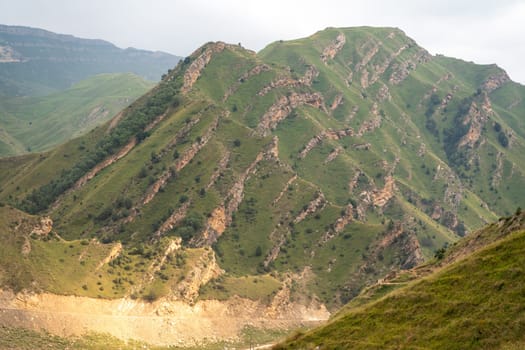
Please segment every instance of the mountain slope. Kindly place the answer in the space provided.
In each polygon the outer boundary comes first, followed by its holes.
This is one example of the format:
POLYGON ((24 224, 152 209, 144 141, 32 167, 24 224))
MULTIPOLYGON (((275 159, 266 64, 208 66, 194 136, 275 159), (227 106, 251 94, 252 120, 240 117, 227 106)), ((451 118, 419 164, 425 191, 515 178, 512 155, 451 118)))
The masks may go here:
POLYGON ((45 150, 78 136, 107 121, 117 113, 147 91, 153 84, 129 73, 104 74, 91 77, 78 83, 66 90, 42 97, 0 97, 0 127, 3 131, 0 135, 0 156, 9 156, 18 154, 45 150))
MULTIPOLYGON (((127 253, 144 247, 153 246, 163 239, 180 237, 183 247, 191 249, 211 248, 222 273, 201 288, 199 298, 216 298, 234 295, 247 276, 272 274, 283 288, 269 299, 273 301, 294 300, 310 306, 321 302, 333 310, 358 294, 362 289, 393 270, 410 268, 433 256, 436 250, 486 223, 515 210, 525 196, 523 136, 521 131, 524 87, 509 81, 504 71, 495 66, 481 66, 430 55, 397 28, 339 28, 330 28, 303 39, 271 44, 259 54, 222 42, 205 44, 182 62, 155 87, 111 121, 82 137, 42 154, 0 161, 1 200, 28 212, 49 215, 54 222, 53 230, 67 240, 96 238, 105 243, 121 241, 127 253)), ((155 280, 163 286, 161 294, 176 297, 176 282, 155 280)), ((149 290, 145 287, 138 295, 145 296, 149 290)))
MULTIPOLYGON (((381 299, 348 309, 327 325, 307 333, 274 348, 327 349, 378 349, 421 348, 436 349, 440 348, 455 349, 501 348, 516 349, 523 347, 525 324, 524 312, 525 290, 523 283, 523 274, 525 243, 524 214, 506 218, 462 241, 462 246, 467 246, 484 236, 492 237, 501 236, 496 241, 483 243, 476 249, 426 277, 418 279, 407 286, 390 293, 381 299)), ((455 246, 449 257, 461 249, 455 246)))
POLYGON ((106 73, 132 72, 147 80, 158 81, 163 74, 177 63, 180 58, 166 53, 141 50, 131 48, 121 49, 108 42, 101 40, 80 39, 69 35, 56 34, 42 29, 14 26, 0 25, 0 95, 11 96, 25 96, 44 95, 71 87, 75 83, 97 74, 106 73))

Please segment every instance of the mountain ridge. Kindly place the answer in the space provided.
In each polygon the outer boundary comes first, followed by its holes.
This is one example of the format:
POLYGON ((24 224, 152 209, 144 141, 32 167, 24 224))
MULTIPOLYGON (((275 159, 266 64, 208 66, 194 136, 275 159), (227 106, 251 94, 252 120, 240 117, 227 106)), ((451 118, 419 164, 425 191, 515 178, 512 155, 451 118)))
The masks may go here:
MULTIPOLYGON (((268 299, 284 308, 297 300, 305 305, 319 303, 332 312, 392 271, 409 269, 433 257, 436 251, 483 225, 509 213, 525 198, 524 187, 522 116, 525 111, 522 86, 506 80, 495 67, 480 67, 430 55, 399 30, 385 28, 325 29, 308 38, 273 43, 259 53, 221 42, 207 43, 167 73, 159 84, 109 122, 47 153, 0 161, 0 200, 31 213, 52 217, 52 232, 69 241, 94 239, 106 245, 122 244, 122 252, 100 272, 103 293, 117 298, 129 292, 142 299, 166 297, 184 301, 186 282, 176 282, 185 271, 176 252, 167 254, 161 265, 167 268, 148 274, 142 266, 152 266, 169 241, 178 241, 187 259, 204 250, 223 272, 197 285, 195 297, 206 299, 229 298, 241 290, 250 297, 262 298, 247 282, 269 291, 268 299), (115 270, 125 277, 111 283, 115 270)), ((82 295, 97 297, 96 275, 87 268, 66 287, 82 295)), ((57 264, 50 274, 59 274, 62 267, 57 264)))
POLYGON ((158 51, 154 52, 131 48, 121 49, 109 42, 98 39, 84 39, 75 37, 71 35, 57 34, 43 29, 17 26, 0 25, 0 95, 12 96, 43 95, 68 88, 73 84, 90 76, 102 73, 121 73, 132 72, 150 81, 158 81, 163 73, 174 66, 181 58, 170 54, 158 51))

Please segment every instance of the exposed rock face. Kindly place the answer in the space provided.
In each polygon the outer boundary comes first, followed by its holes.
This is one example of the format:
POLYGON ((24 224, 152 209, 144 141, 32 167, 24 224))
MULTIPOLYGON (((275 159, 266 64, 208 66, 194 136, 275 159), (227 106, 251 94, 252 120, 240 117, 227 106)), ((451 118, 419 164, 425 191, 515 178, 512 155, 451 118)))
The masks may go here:
POLYGON ((280 252, 281 248, 285 243, 289 232, 287 231, 284 233, 276 228, 272 232, 269 236, 270 240, 275 243, 274 244, 269 252, 265 258, 263 264, 265 268, 269 266, 272 262, 276 260, 280 252))
POLYGON ((184 75, 184 82, 181 91, 185 94, 189 92, 197 80, 200 76, 202 71, 210 61, 215 53, 223 51, 227 44, 220 42, 216 43, 212 43, 207 46, 203 53, 198 56, 190 65, 186 71, 184 75))
POLYGON ((485 80, 481 86, 481 89, 489 93, 497 89, 507 82, 511 80, 505 71, 501 71, 500 73, 492 75, 486 80, 485 80))
POLYGON ((291 185, 297 178, 297 176, 295 173, 287 182, 279 194, 274 200, 271 204, 276 205, 287 191, 288 191, 288 189, 291 185))
POLYGON ((342 147, 337 147, 331 152, 330 153, 327 157, 324 162, 324 164, 326 164, 334 160, 340 153, 344 151, 342 147))
POLYGON ((382 64, 373 66, 373 73, 369 81, 370 86, 371 85, 378 81, 379 79, 388 68, 391 64, 393 60, 397 58, 402 52, 408 48, 409 48, 409 44, 404 44, 406 45, 401 46, 397 51, 391 54, 391 56, 386 59, 385 60, 382 64))
POLYGON ((483 127, 487 122, 492 114, 492 107, 487 95, 485 93, 485 97, 480 107, 473 101, 468 112, 463 121, 464 125, 469 125, 469 129, 467 134, 462 137, 458 144, 458 147, 462 147, 466 146, 473 149, 475 145, 480 139, 483 127))
POLYGON ((218 277, 225 272, 217 264, 214 251, 205 247, 201 256, 196 263, 192 267, 190 272, 185 276, 184 280, 179 283, 177 287, 177 297, 184 301, 188 302, 192 304, 195 302, 199 295, 199 288, 213 279, 218 277))
POLYGON ((410 72, 416 68, 418 64, 426 63, 432 59, 432 56, 424 49, 420 48, 412 57, 400 63, 392 65, 393 71, 389 79, 390 84, 394 85, 398 85, 407 78, 410 72))
POLYGON ((382 102, 386 100, 391 100, 391 95, 389 89, 387 85, 383 84, 379 90, 377 94, 376 99, 380 102, 382 102))
POLYGON ((250 78, 257 75, 261 74, 262 72, 266 72, 271 70, 270 66, 266 64, 259 64, 254 67, 245 73, 240 77, 236 83, 229 87, 229 88, 226 92, 223 98, 223 102, 227 100, 232 94, 236 92, 240 85, 245 82, 250 78))
POLYGON ((276 88, 283 87, 292 87, 290 88, 301 86, 311 86, 313 79, 318 76, 319 73, 315 66, 308 66, 304 76, 298 80, 287 77, 283 77, 276 79, 278 80, 273 81, 262 89, 256 94, 259 96, 264 96, 272 90, 276 88))
POLYGON ((96 271, 100 270, 103 266, 109 263, 118 257, 122 251, 123 245, 119 242, 114 245, 114 246, 109 253, 97 266, 96 271))
MULTIPOLYGON (((66 191, 66 194, 79 189, 98 174, 98 173, 124 157, 137 145, 137 141, 134 136, 130 141, 115 154, 109 157, 97 165, 93 168, 86 174, 79 179, 70 190, 66 191)), ((166 114, 165 112, 164 114, 160 115, 143 130, 147 132, 153 128, 165 118, 166 114)), ((60 202, 60 199, 64 196, 60 196, 55 202, 52 206, 52 208, 56 208, 60 202)), ((121 118, 122 112, 113 120, 117 123, 121 118)))
POLYGON ((226 168, 229 162, 231 154, 229 151, 225 151, 224 155, 219 162, 217 168, 214 172, 210 178, 210 180, 206 187, 206 189, 210 189, 215 183, 221 174, 226 168))
POLYGON ((170 216, 160 227, 155 233, 154 235, 156 239, 160 238, 164 234, 172 229, 180 222, 186 217, 187 211, 192 201, 186 201, 183 205, 173 212, 170 216))
POLYGON ((314 107, 324 109, 324 99, 320 93, 309 93, 299 94, 294 92, 287 96, 283 96, 261 117, 261 121, 257 127, 256 132, 261 136, 267 136, 271 130, 275 129, 279 123, 281 121, 287 117, 295 107, 306 104, 314 107))
POLYGON ((31 234, 37 235, 43 237, 45 237, 49 235, 53 228, 53 222, 51 218, 49 217, 43 217, 41 218, 40 219, 40 223, 36 227, 35 226, 31 232, 31 234))
POLYGON ((264 159, 271 159, 276 153, 278 139, 275 136, 262 152, 258 153, 255 159, 241 175, 231 188, 225 198, 223 203, 214 209, 211 216, 208 220, 204 231, 198 236, 192 239, 190 244, 200 247, 205 246, 209 246, 215 242, 223 234, 225 230, 231 223, 233 213, 236 212, 244 197, 244 189, 245 183, 251 174, 253 174, 258 164, 264 159))
POLYGON ((343 96, 342 94, 338 94, 334 99, 331 106, 330 105, 330 110, 334 111, 336 109, 343 103, 343 96))
POLYGON ((327 63, 328 59, 333 59, 337 54, 343 47, 346 42, 346 38, 344 34, 340 33, 333 42, 326 47, 323 51, 321 55, 321 60, 325 63, 327 63))
POLYGON ((317 191, 316 197, 309 203, 305 209, 301 211, 297 217, 292 221, 296 224, 300 222, 306 218, 307 216, 312 214, 322 209, 326 205, 326 201, 325 197, 323 193, 319 191, 318 193, 317 191))
POLYGON ((378 112, 378 105, 379 104, 375 103, 372 106, 371 111, 370 109, 371 118, 367 120, 361 125, 357 134, 357 136, 361 136, 368 132, 371 132, 382 125, 381 124, 382 119, 378 112))
MULTIPOLYGON (((219 117, 216 117, 212 124, 200 139, 193 143, 189 149, 175 162, 174 168, 176 172, 182 170, 195 156, 208 142, 213 135, 217 126, 219 122, 219 117)), ((142 201, 142 205, 145 205, 151 201, 162 187, 164 186, 171 177, 175 175, 172 170, 168 169, 163 173, 155 183, 151 186, 147 192, 147 194, 142 201)))
POLYGON ((0 46, 0 63, 14 63, 23 62, 22 57, 21 59, 22 56, 11 47, 9 46, 0 46))
POLYGON ((388 175, 385 179, 385 184, 382 190, 377 190, 373 191, 371 196, 373 205, 377 207, 384 207, 389 200, 394 196, 394 192, 396 188, 395 185, 395 181, 392 175, 388 175))
POLYGON ((333 226, 333 228, 325 232, 319 243, 324 244, 330 240, 343 231, 346 226, 354 220, 354 208, 352 204, 348 204, 344 211, 344 213, 338 218, 333 226))
POLYGON ((359 107, 358 106, 354 106, 353 105, 352 110, 348 116, 346 117, 346 121, 348 122, 352 120, 358 112, 359 111, 359 107))
POLYGON ((301 159, 305 158, 308 153, 315 147, 322 142, 322 140, 326 138, 334 140, 339 140, 345 137, 349 136, 353 136, 354 134, 353 130, 350 128, 339 130, 333 130, 329 129, 320 133, 312 138, 299 153, 298 158, 301 159))

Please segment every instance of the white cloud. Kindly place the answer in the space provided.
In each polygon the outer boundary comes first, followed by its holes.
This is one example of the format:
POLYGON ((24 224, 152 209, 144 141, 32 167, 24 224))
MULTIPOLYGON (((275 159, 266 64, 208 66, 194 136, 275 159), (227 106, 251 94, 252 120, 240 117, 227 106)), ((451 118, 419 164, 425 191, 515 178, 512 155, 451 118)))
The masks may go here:
POLYGON ((497 63, 508 71, 513 79, 525 82, 525 70, 522 63, 525 52, 524 38, 525 34, 525 3, 521 0, 400 0, 396 1, 380 0, 270 0, 260 1, 232 0, 226 1, 178 0, 0 0, 0 23, 27 25, 82 37, 106 39, 122 47, 132 46, 145 49, 162 50, 181 55, 187 55, 207 41, 220 40, 235 43, 240 42, 246 47, 257 50, 276 40, 303 37, 329 26, 342 27, 366 25, 399 27, 432 53, 440 53, 481 63, 497 63))

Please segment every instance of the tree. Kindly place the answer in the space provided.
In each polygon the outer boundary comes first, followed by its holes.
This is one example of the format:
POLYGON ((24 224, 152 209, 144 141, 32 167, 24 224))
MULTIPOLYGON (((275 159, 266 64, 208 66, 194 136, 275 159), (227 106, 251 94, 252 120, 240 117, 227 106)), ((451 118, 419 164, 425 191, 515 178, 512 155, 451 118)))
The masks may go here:
POLYGON ((262 254, 262 250, 261 246, 257 246, 255 251, 255 255, 256 257, 260 257, 262 254))

